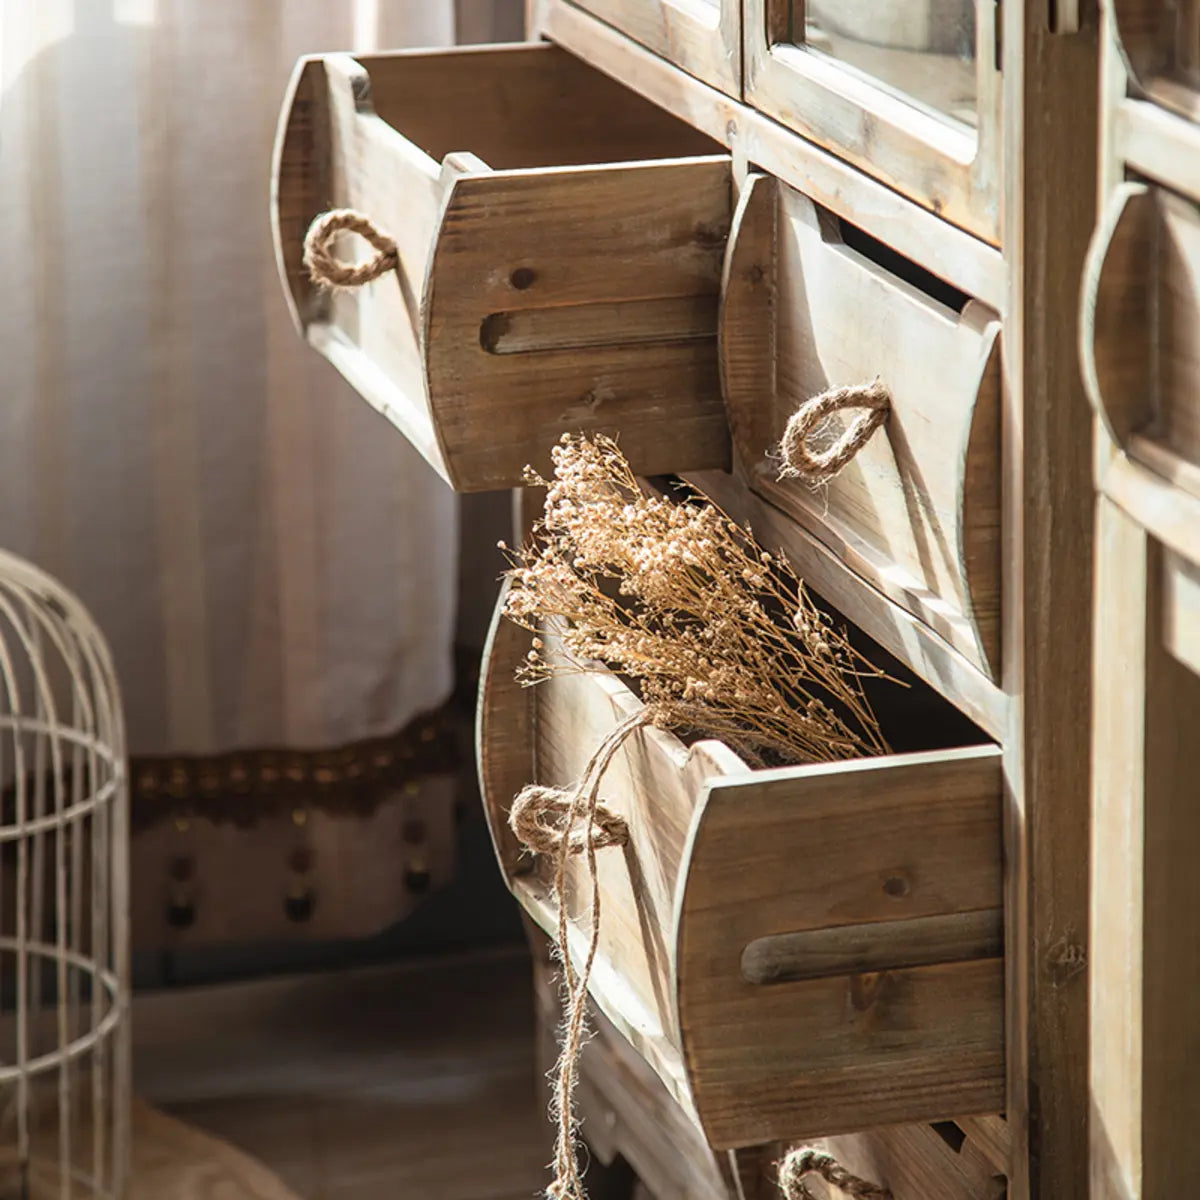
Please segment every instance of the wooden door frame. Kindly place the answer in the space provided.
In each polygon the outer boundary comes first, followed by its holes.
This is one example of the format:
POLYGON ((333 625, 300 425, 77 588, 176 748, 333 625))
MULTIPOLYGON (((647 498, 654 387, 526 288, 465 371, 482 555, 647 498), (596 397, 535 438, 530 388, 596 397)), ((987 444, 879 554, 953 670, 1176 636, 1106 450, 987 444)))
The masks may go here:
POLYGON ((1088 987, 1091 659, 1094 510, 1090 416, 1078 355, 1074 353, 1081 275, 1096 211, 1099 42, 1095 11, 1086 13, 1079 32, 1052 33, 1050 0, 1007 0, 1003 19, 1005 128, 1004 250, 1008 276, 1004 339, 1006 387, 1004 446, 1006 561, 1004 690, 1012 702, 1011 734, 1005 741, 1009 794, 1007 929, 1009 1120, 1013 1133, 1012 1200, 1084 1200, 1088 1195, 1088 987), (1070 119, 1044 120, 1044 113, 1070 114, 1070 119))
MULTIPOLYGON (((747 103, 848 160, 940 216, 992 244, 1000 244, 1000 171, 1003 131, 1000 72, 981 65, 996 61, 995 22, 979 21, 977 35, 979 130, 935 115, 833 61, 791 45, 780 44, 792 22, 794 0, 743 0, 744 93, 747 103)), ((981 7, 989 7, 988 0, 977 0, 981 7)))

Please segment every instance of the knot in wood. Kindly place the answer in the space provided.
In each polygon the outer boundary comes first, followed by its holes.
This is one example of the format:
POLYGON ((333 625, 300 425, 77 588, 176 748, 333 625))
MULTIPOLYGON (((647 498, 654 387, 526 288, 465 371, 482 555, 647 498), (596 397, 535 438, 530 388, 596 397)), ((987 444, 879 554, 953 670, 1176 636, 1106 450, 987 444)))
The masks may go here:
POLYGON ((817 481, 833 478, 846 466, 888 417, 891 402, 889 392, 880 379, 867 384, 830 389, 802 404, 788 421, 778 449, 782 464, 778 479, 801 478, 817 481), (831 446, 818 452, 811 449, 807 441, 815 429, 834 412, 845 409, 863 409, 831 446))
POLYGON ((852 1174, 830 1155, 812 1148, 799 1148, 789 1152, 780 1165, 778 1176, 779 1188, 786 1200, 814 1200, 812 1193, 802 1182, 807 1176, 818 1176, 855 1200, 893 1200, 891 1191, 852 1174))
MULTIPOLYGON (((596 849, 629 844, 629 830, 626 821, 598 801, 591 818, 591 835, 589 840, 586 822, 579 828, 567 828, 573 807, 580 811, 584 806, 575 804, 572 794, 561 789, 530 784, 522 790, 513 802, 508 823, 521 844, 534 853, 546 855, 560 851, 565 841, 568 854, 582 854, 589 846, 596 849)), ((578 812, 586 818, 587 812, 578 812)))
POLYGON ((399 261, 396 242, 384 233, 364 214, 354 209, 336 209, 325 212, 313 220, 305 236, 303 262, 312 280, 323 287, 347 289, 360 287, 395 269, 399 261), (361 263, 347 263, 336 257, 334 250, 337 235, 342 232, 353 232, 368 242, 377 251, 373 257, 361 263))

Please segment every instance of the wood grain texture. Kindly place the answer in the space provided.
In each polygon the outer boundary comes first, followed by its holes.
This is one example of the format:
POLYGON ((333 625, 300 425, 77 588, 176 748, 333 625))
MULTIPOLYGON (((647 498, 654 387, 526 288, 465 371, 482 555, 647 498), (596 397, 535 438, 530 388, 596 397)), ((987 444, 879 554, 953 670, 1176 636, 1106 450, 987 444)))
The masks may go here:
POLYGON ((1191 496, 1200 499, 1200 404, 1194 383, 1200 374, 1200 208, 1172 192, 1137 181, 1116 186, 1092 243, 1086 276, 1081 334, 1085 375, 1093 405, 1114 445, 1191 496))
POLYGON ((999 1173, 1004 1174, 1009 1170, 1011 1157, 1011 1133, 1008 1123, 1003 1116, 991 1114, 987 1115, 958 1117, 956 1121, 972 1142, 999 1173))
POLYGON ((506 583, 499 594, 482 657, 476 715, 476 755, 480 792, 488 817, 487 823, 502 874, 506 879, 529 870, 532 865, 509 826, 506 815, 512 800, 530 780, 531 751, 534 741, 535 692, 518 683, 515 675, 528 650, 528 637, 502 614, 508 590, 506 583))
POLYGON ((1000 348, 998 318, 976 302, 957 313, 845 244, 835 219, 802 194, 763 176, 751 176, 742 190, 727 256, 720 330, 723 380, 734 440, 754 490, 800 522, 877 589, 921 618, 986 674, 999 671, 1000 348), (830 388, 869 383, 878 376, 889 390, 892 406, 884 426, 835 478, 820 483, 779 479, 778 443, 788 420, 801 404, 830 388))
POLYGON ((1093 899, 1093 936, 1096 947, 1092 991, 1094 1028, 1091 1059, 1093 1195, 1100 1200, 1142 1200, 1186 1191, 1200 1169, 1200 1151, 1187 1132, 1200 1117, 1200 1091, 1191 1068, 1200 1052, 1200 1031, 1190 997, 1200 985, 1200 938, 1193 922, 1179 918, 1200 904, 1195 860, 1200 850, 1200 823, 1195 802, 1200 786, 1200 753, 1194 731, 1200 718, 1200 674, 1172 653, 1173 563, 1136 523, 1109 502, 1101 501, 1100 520, 1093 854, 1107 885, 1093 899))
POLYGON ((1130 441, 1142 461, 1155 464, 1153 469, 1119 451, 1109 442, 1103 443, 1099 455, 1098 473, 1103 494, 1134 518, 1159 541, 1193 563, 1200 563, 1200 502, 1192 473, 1181 469, 1183 465, 1177 457, 1163 451, 1160 443, 1134 434, 1130 441))
POLYGON ((886 972, 860 972, 851 946, 840 963, 825 963, 823 977, 755 987, 730 966, 760 937, 997 909, 1001 893, 1000 751, 993 746, 784 769, 711 782, 692 827, 678 904, 676 962, 680 1026, 693 1096, 710 1141, 721 1146, 807 1136, 973 1111, 990 1112, 1003 1102, 1002 964, 999 957, 971 962, 950 946, 932 962, 916 947, 917 967, 902 958, 886 972))
POLYGON ((749 943, 741 955, 741 972, 747 982, 758 985, 823 977, 852 970, 855 974, 874 973, 902 967, 1002 957, 1003 913, 999 908, 851 925, 836 925, 821 929, 763 936, 749 943))
POLYGON ((1115 156, 1123 160, 1133 172, 1166 186, 1200 204, 1200 127, 1196 120, 1200 113, 1189 119, 1175 115, 1147 100, 1126 97, 1114 104, 1111 119, 1111 134, 1115 156))
POLYGON ((581 7, 706 83, 734 97, 740 97, 742 88, 741 0, 600 0, 576 0, 581 7))
POLYGON ((746 103, 741 103, 681 71, 665 58, 646 50, 567 0, 533 0, 529 21, 530 35, 547 37, 729 148, 738 160, 749 163, 804 191, 822 206, 851 221, 947 281, 1002 313, 1007 300, 1003 259, 995 246, 943 220, 932 211, 915 206, 896 191, 746 103))
POLYGON ((1195 998, 1200 992, 1200 927, 1181 915, 1200 913, 1200 804, 1200 673, 1169 652, 1166 640, 1162 550, 1152 545, 1146 567, 1151 576, 1147 599, 1143 824, 1142 1077, 1135 1093, 1141 1103, 1142 1197, 1168 1196, 1186 1193, 1200 1174, 1200 1141, 1187 1133, 1200 1123, 1200 1085, 1195 1068, 1200 1059, 1200 1025, 1195 998))
POLYGON ((300 1200, 271 1171, 235 1147, 140 1102, 135 1102, 132 1122, 133 1142, 131 1200, 300 1200))
POLYGON ((1162 560, 1163 632, 1164 646, 1176 659, 1196 674, 1200 674, 1200 567, 1170 551, 1164 551, 1162 560))
POLYGON ((485 490, 517 485, 527 463, 548 466, 548 449, 563 431, 619 433, 636 468, 648 473, 728 465, 728 437, 716 370, 715 304, 730 207, 728 158, 690 156, 717 148, 702 135, 554 46, 520 46, 303 60, 282 114, 275 161, 275 227, 280 271, 305 337, 461 491, 485 490), (300 249, 308 221, 329 206, 358 208, 398 242, 397 270, 358 290, 318 291, 305 278, 300 249), (560 312, 603 305, 605 320, 592 323, 588 338, 563 339, 560 312), (520 314, 525 324, 520 356, 498 352, 490 332, 520 314), (673 319, 646 338, 644 306, 665 304, 673 319))
POLYGON ((728 464, 729 440, 717 369, 715 307, 730 207, 729 162, 723 156, 682 161, 524 173, 503 172, 459 179, 448 200, 431 268, 427 299, 427 367, 430 392, 453 481, 463 491, 517 485, 527 463, 548 474, 550 449, 563 432, 603 432, 616 436, 634 468, 649 474, 728 464), (567 308, 620 300, 607 329, 593 322, 592 337, 604 332, 605 342, 560 348, 554 338, 519 355, 489 353, 480 334, 494 314, 540 311, 558 315, 567 308), (677 321, 668 335, 647 339, 643 304, 672 300, 677 321), (514 287, 519 271, 529 272, 529 287, 514 287))
POLYGON ((1200 903, 1195 863, 1200 844, 1195 798, 1200 794, 1200 760, 1195 733, 1200 713, 1196 564, 1200 562, 1200 472, 1197 468, 1197 338, 1200 172, 1197 167, 1196 12, 1192 3, 1173 8, 1150 0, 1121 0, 1104 8, 1100 193, 1105 212, 1093 240, 1081 328, 1084 363, 1097 420, 1098 512, 1092 808, 1092 911, 1090 1194, 1093 1200, 1149 1200, 1190 1190, 1200 1165, 1193 1129, 1200 1113, 1200 1087, 1191 1068, 1200 1052, 1194 1005, 1181 998, 1200 987, 1200 936, 1180 915, 1200 903))
POLYGON ((1091 1197, 1095 1200, 1135 1200, 1141 1173, 1140 1089, 1142 1073, 1143 884, 1144 858, 1143 806, 1145 749, 1144 687, 1147 649, 1147 607, 1151 583, 1147 573, 1147 541, 1143 529, 1103 497, 1098 506, 1097 553, 1097 620, 1094 743, 1098 766, 1092 786, 1092 869, 1105 885, 1094 890, 1091 909, 1093 951, 1091 978, 1091 1197))
POLYGON ((745 0, 745 93, 748 103, 804 136, 833 151, 945 219, 996 245, 999 241, 1001 140, 1000 135, 999 75, 989 21, 979 20, 977 47, 978 130, 936 115, 825 55, 810 53, 801 42, 768 37, 770 0, 745 0))
MULTIPOLYGON (((671 931, 679 863, 692 813, 708 776, 746 771, 738 757, 719 742, 703 741, 686 748, 671 734, 649 728, 632 735, 614 759, 601 787, 601 799, 629 822, 632 842, 625 850, 599 854, 598 863, 604 900, 600 942, 591 988, 596 1005, 649 1062, 677 1101, 690 1111, 691 1104, 678 1047, 671 967, 671 931)), ((531 707, 510 720, 508 698, 519 689, 511 674, 527 649, 530 635, 503 618, 495 626, 481 686, 481 767, 485 808, 509 883, 525 910, 553 937, 558 926, 553 891, 553 863, 519 855, 506 821, 514 795, 528 782, 562 787, 576 781, 602 737, 639 703, 625 686, 608 674, 567 675, 549 680, 525 692, 531 707)), ((591 901, 585 865, 575 858, 569 872, 569 903, 574 917, 591 901)), ((585 952, 585 922, 574 926, 572 952, 578 961, 585 952)))
MULTIPOLYGON (((600 1011, 593 1009, 589 1016, 596 1034, 583 1050, 578 1097, 584 1135, 595 1158, 608 1165, 620 1155, 634 1167, 648 1200, 778 1200, 774 1169, 786 1147, 774 1142, 725 1155, 713 1152, 692 1119, 671 1098, 658 1079, 600 1011)), ((1004 1120, 996 1116, 958 1117, 942 1135, 926 1124, 886 1127, 818 1142, 855 1169, 892 1187, 895 1200, 1004 1200, 1004 1167, 995 1165, 998 1149, 1006 1148, 1004 1120)), ((561 1016, 548 939, 536 925, 529 930, 534 951, 535 996, 538 1013, 540 1064, 548 1072, 557 1054, 555 1031, 561 1016)), ((813 1191, 824 1200, 844 1200, 814 1180, 813 1191)))
MULTIPOLYGON (((964 1117, 934 1125, 897 1126, 820 1140, 818 1144, 854 1172, 892 1190, 894 1200, 1006 1200, 1006 1181, 971 1132, 971 1118, 964 1117)), ((844 1200, 841 1194, 817 1181, 812 1187, 817 1200, 844 1200)))
POLYGON ((1127 182, 1114 189, 1098 223, 1090 245, 1085 268, 1080 335, 1084 379, 1094 411, 1118 446, 1127 446, 1134 432, 1149 422, 1152 399, 1151 374, 1155 340, 1150 317, 1154 287, 1154 244, 1157 224, 1152 191, 1142 182, 1127 182))
POLYGON ((1015 0, 1002 8, 1005 155, 1003 240, 1010 292, 1004 311, 1004 643, 1003 689, 1012 699, 1012 724, 1005 740, 1006 814, 1006 998, 1008 1094, 1004 1109, 1013 1135, 1011 1200, 1082 1200, 1088 1192, 1088 951, 1092 557, 1094 501, 1088 405, 1077 356, 1069 352, 1076 335, 1082 267, 1096 214, 1099 43, 1094 21, 1085 21, 1079 33, 1051 33, 1043 0, 1015 0))
MULTIPOLYGON (((141 1091, 156 1106, 253 1156, 281 1178, 300 1200, 527 1200, 545 1187, 552 1139, 534 1056, 534 1026, 528 954, 515 946, 463 954, 419 955, 377 966, 139 993, 134 1000, 135 1073, 141 1091)), ((250 1200, 231 1188, 219 1200, 250 1200)))
MULTIPOLYGON (((299 1196, 263 1164, 235 1146, 163 1112, 135 1096, 130 1115, 131 1144, 128 1181, 121 1200, 300 1200, 299 1196)), ((71 1130, 71 1151, 78 1175, 73 1182, 66 1179, 56 1160, 59 1152, 57 1122, 52 1112, 44 1114, 35 1126, 33 1152, 26 1186, 21 1185, 14 1146, 0 1147, 0 1195, 18 1200, 56 1200, 93 1194, 91 1187, 80 1182, 93 1172, 91 1127, 76 1120, 71 1130)), ((111 1178, 105 1178, 104 1186, 111 1186, 111 1178)))

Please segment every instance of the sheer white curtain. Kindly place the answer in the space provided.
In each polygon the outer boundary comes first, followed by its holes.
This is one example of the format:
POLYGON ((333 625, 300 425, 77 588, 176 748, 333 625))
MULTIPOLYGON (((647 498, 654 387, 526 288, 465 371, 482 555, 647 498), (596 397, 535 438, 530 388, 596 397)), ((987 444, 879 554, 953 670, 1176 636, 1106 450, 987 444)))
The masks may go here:
POLYGON ((267 208, 270 151, 279 104, 294 59, 305 52, 446 43, 454 38, 453 0, 0 0, 0 270, 5 298, 0 330, 0 544, 34 560, 82 595, 113 645, 127 703, 131 749, 136 754, 193 753, 262 746, 318 747, 392 732, 450 690, 456 547, 454 499, 402 440, 299 341, 286 315, 272 259, 267 208))

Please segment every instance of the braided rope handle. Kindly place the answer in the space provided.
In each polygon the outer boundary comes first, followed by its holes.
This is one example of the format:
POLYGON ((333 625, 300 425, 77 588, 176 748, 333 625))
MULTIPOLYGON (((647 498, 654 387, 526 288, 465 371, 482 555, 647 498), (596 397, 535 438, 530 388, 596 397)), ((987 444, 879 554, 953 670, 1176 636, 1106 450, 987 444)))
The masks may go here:
POLYGON ((397 247, 394 240, 379 229, 369 217, 354 209, 334 209, 319 215, 310 225, 304 240, 303 262, 312 280, 319 285, 336 289, 356 288, 379 278, 397 267, 399 260, 397 247), (353 232, 368 242, 377 253, 362 263, 346 263, 335 256, 334 246, 337 235, 344 231, 353 232))
POLYGON ((831 479, 843 469, 887 419, 891 405, 890 394, 881 381, 877 379, 869 384, 830 389, 803 403, 789 419, 778 449, 782 464, 778 479, 803 478, 815 481, 831 479), (852 421, 840 438, 824 451, 815 452, 808 446, 808 439, 817 426, 835 412, 844 409, 865 410, 852 421))
POLYGON ((594 850, 629 844, 629 830, 626 821, 600 801, 596 802, 589 828, 567 828, 567 822, 572 810, 573 794, 563 789, 528 784, 514 800, 509 813, 509 826, 523 846, 534 853, 545 855, 554 854, 566 840, 570 855, 584 854, 589 841, 594 850))
POLYGON ((827 1153, 811 1148, 798 1148, 789 1152, 780 1165, 778 1176, 779 1187, 786 1200, 815 1200, 803 1181, 807 1176, 817 1175, 855 1200, 894 1200, 891 1191, 851 1173, 827 1153))

